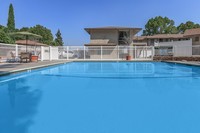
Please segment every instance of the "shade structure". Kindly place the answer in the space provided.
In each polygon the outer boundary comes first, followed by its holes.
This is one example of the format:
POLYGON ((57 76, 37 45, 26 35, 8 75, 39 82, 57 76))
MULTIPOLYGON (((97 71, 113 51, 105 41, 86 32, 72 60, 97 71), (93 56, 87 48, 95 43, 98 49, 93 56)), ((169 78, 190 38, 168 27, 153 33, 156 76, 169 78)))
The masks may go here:
POLYGON ((42 36, 28 32, 13 32, 15 33, 10 33, 11 36, 17 37, 22 36, 26 38, 26 44, 25 42, 26 48, 26 53, 27 51, 27 47, 29 38, 40 39, 42 38, 42 36))
POLYGON ((49 46, 46 44, 40 43, 36 41, 28 40, 18 40, 14 42, 17 44, 22 45, 35 46, 49 46))

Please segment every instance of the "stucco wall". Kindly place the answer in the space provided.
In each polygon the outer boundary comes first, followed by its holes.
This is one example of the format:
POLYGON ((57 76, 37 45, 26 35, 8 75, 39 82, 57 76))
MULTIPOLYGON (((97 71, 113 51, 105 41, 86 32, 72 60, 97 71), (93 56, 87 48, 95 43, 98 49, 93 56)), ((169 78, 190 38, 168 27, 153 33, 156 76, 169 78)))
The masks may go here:
POLYGON ((113 43, 118 44, 118 31, 116 30, 105 30, 107 31, 103 30, 102 31, 100 30, 96 31, 94 30, 89 34, 91 34, 90 39, 93 40, 108 39, 109 39, 109 43, 113 43))

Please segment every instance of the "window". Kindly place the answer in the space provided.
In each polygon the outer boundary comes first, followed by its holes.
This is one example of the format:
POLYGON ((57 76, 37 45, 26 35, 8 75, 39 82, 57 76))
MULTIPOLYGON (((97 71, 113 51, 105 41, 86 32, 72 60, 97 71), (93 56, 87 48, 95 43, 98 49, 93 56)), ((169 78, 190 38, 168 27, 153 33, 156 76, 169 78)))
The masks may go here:
POLYGON ((121 45, 128 44, 129 38, 129 33, 125 31, 120 31, 119 34, 119 38, 118 42, 119 40, 119 45, 121 45))
POLYGON ((122 32, 119 32, 119 39, 123 39, 128 37, 128 33, 124 31, 120 31, 122 32))
POLYGON ((195 42, 199 42, 199 37, 195 37, 195 42))

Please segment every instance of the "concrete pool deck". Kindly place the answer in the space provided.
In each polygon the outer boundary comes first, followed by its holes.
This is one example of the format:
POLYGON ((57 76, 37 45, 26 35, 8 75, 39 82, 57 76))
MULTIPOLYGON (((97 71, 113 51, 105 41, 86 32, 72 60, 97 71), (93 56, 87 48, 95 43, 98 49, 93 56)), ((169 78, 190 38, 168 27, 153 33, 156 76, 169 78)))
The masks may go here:
POLYGON ((36 69, 40 68, 45 67, 56 65, 67 63, 72 61, 61 60, 63 61, 41 61, 37 62, 25 63, 0 63, 0 76, 1 76, 17 72, 25 71, 27 70, 36 69))

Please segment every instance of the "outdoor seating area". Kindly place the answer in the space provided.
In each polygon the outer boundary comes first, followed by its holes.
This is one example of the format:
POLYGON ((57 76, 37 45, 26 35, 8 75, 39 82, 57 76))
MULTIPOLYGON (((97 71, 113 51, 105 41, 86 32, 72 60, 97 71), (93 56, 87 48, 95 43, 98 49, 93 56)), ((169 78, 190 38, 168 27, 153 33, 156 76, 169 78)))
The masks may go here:
POLYGON ((22 52, 18 54, 18 55, 17 57, 14 51, 11 51, 10 53, 10 57, 0 57, 0 62, 15 63, 13 62, 25 63, 34 62, 38 62, 38 58, 39 59, 37 55, 35 55, 30 52, 22 52))
POLYGON ((32 57, 31 53, 25 52, 23 53, 21 53, 20 56, 20 62, 26 61, 26 63, 29 62, 31 62, 31 55, 32 57))

